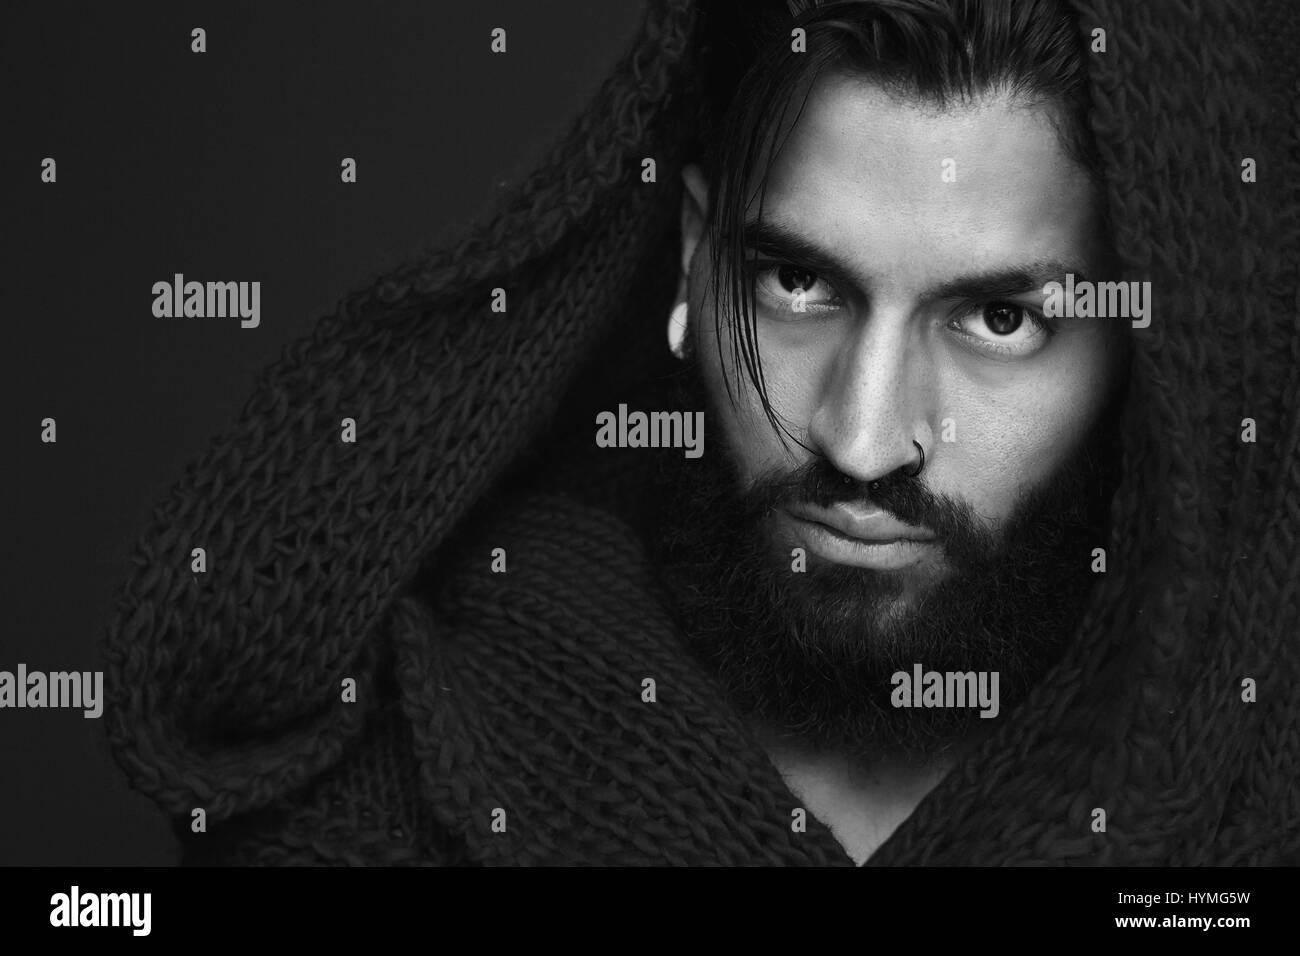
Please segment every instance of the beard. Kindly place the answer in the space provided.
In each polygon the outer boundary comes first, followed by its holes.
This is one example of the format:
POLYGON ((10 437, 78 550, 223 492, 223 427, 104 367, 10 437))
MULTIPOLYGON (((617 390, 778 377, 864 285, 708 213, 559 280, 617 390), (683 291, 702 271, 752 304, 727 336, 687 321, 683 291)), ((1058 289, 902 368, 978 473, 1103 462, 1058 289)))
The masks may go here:
MULTIPOLYGON (((710 452, 693 461, 663 456, 657 478, 664 508, 655 542, 657 564, 690 649, 716 674, 732 704, 753 723, 858 757, 912 759, 936 756, 997 722, 979 717, 980 707, 894 707, 892 676, 921 664, 926 671, 998 672, 999 717, 1007 714, 1058 660, 1079 620, 1093 584, 1093 549, 1104 545, 1107 514, 1117 477, 1117 396, 1110 400, 1087 435, 1049 478, 1022 493, 1009 517, 993 529, 980 520, 968 502, 929 490, 923 476, 912 477, 899 470, 868 484, 845 475, 824 457, 814 456, 795 469, 767 472, 742 491, 735 447, 715 428, 710 452), (837 564, 806 555, 806 570, 796 571, 790 548, 772 535, 769 518, 776 510, 801 503, 868 502, 908 525, 933 531, 949 573, 906 600, 907 573, 837 564)), ((704 410, 706 420, 723 421, 693 358, 673 383, 671 408, 704 410)))

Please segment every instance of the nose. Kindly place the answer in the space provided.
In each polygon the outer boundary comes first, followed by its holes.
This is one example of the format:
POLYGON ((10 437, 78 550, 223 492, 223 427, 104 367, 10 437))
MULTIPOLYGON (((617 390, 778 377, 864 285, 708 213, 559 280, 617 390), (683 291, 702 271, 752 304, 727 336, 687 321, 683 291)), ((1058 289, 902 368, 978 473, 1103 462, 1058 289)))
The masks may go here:
POLYGON ((900 469, 910 473, 916 469, 919 458, 916 443, 929 447, 932 369, 925 349, 916 341, 915 330, 904 309, 880 309, 852 329, 851 337, 828 363, 808 432, 814 450, 826 457, 840 472, 861 482, 872 482, 900 469))

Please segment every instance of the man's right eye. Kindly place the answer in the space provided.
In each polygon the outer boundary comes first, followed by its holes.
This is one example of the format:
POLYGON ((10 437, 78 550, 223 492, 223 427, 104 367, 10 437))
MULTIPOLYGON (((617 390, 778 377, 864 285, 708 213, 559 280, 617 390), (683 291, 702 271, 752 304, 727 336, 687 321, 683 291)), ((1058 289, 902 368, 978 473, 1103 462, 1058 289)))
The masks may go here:
POLYGON ((812 271, 792 263, 768 260, 755 263, 753 272, 756 290, 764 303, 777 311, 795 313, 810 311, 824 311, 840 306, 840 298, 828 282, 812 271))

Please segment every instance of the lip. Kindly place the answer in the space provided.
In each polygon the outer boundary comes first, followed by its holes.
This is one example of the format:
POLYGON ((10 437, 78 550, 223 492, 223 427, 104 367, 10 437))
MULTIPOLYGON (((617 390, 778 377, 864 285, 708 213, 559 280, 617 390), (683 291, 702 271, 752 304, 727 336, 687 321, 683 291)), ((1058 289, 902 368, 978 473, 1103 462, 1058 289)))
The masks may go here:
POLYGON ((837 563, 883 570, 895 570, 918 563, 931 554, 934 548, 934 535, 899 522, 881 509, 866 508, 840 503, 827 509, 805 504, 787 511, 810 550, 824 559, 837 563))
POLYGON ((899 522, 882 509, 856 506, 848 503, 838 503, 827 509, 812 505, 802 505, 790 510, 791 515, 801 520, 821 524, 842 535, 866 544, 889 544, 901 542, 926 543, 934 540, 935 535, 899 522))

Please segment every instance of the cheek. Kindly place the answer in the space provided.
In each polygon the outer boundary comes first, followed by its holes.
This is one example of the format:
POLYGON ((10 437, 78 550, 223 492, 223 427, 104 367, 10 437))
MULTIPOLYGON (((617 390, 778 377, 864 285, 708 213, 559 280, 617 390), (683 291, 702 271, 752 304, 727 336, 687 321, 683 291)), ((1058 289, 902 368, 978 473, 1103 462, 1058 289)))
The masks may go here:
MULTIPOLYGON (((745 489, 760 475, 775 469, 786 470, 804 460, 808 454, 792 442, 787 449, 764 412, 757 393, 744 368, 734 357, 731 333, 726 324, 717 325, 716 300, 704 290, 712 289, 708 239, 701 242, 693 259, 688 294, 692 343, 711 402, 706 430, 722 431, 730 450, 718 452, 732 455, 745 489), (728 395, 727 383, 735 399, 734 405, 728 395)), ((760 330, 759 347, 768 396, 774 411, 790 420, 787 426, 796 434, 807 419, 799 403, 810 374, 794 367, 760 330)))
POLYGON ((1005 518, 1013 511, 1021 492, 1046 480, 1078 446, 1099 415, 1115 364, 1114 355, 1098 342, 1093 348, 1064 350, 1050 362, 1007 376, 995 386, 952 375, 946 379, 947 407, 954 426, 955 441, 943 442, 942 424, 935 432, 939 444, 930 486, 935 490, 967 499, 982 517, 993 522, 1005 518))
MULTIPOLYGON (((694 345, 701 362, 704 380, 712 402, 711 414, 721 418, 705 427, 722 428, 746 488, 761 474, 774 470, 787 471, 806 460, 809 453, 793 442, 782 443, 780 434, 767 418, 756 390, 745 370, 742 359, 739 364, 733 355, 729 330, 723 327, 720 346, 714 331, 714 315, 710 310, 696 333, 694 345), (733 406, 723 376, 723 366, 736 401, 733 406)), ((796 437, 800 437, 814 409, 812 384, 819 375, 817 350, 784 348, 763 331, 760 323, 759 348, 768 399, 777 416, 796 437)))
POLYGON ((711 401, 705 428, 722 432, 726 439, 726 453, 721 442, 713 446, 720 453, 731 454, 740 473, 742 489, 750 487, 758 476, 787 460, 777 435, 768 422, 757 394, 743 368, 735 364, 731 354, 731 344, 724 329, 721 350, 710 325, 707 332, 696 339, 696 348, 701 362, 705 384, 711 401), (724 363, 726 367, 726 380, 723 375, 724 363), (727 394, 729 383, 732 397, 727 394))

